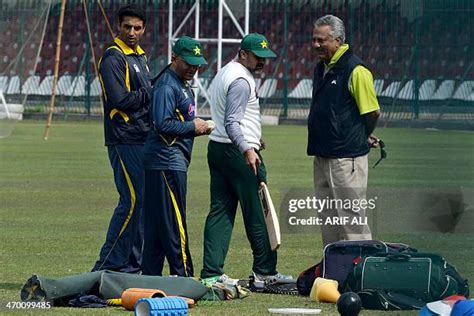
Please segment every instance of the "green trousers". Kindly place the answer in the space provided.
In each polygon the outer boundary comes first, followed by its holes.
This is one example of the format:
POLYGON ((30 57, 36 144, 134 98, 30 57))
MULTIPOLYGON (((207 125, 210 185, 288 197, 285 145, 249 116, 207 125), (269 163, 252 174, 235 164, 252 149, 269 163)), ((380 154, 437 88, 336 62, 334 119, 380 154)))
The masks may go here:
POLYGON ((255 176, 251 168, 247 165, 244 157, 234 145, 210 141, 208 147, 208 163, 210 171, 211 181, 210 187, 211 195, 210 211, 206 220, 204 234, 204 250, 203 267, 200 277, 205 278, 224 274, 224 263, 230 243, 238 203, 240 203, 246 232, 253 254, 253 271, 259 274, 268 275, 276 274, 277 252, 271 250, 262 209, 258 194, 258 188, 261 181, 266 182, 266 173, 263 161, 259 168, 258 177, 255 176))

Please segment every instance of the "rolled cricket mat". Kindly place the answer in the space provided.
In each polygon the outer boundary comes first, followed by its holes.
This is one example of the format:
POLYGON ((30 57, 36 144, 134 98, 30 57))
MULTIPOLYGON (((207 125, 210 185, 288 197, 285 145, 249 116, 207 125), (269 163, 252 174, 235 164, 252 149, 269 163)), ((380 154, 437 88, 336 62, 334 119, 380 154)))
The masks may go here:
POLYGON ((123 291, 121 298, 123 307, 128 310, 134 310, 135 305, 138 300, 142 298, 162 298, 167 296, 163 291, 155 289, 132 288, 123 291))
POLYGON ((188 305, 185 299, 178 297, 167 297, 163 298, 142 298, 138 300, 135 306, 135 316, 183 316, 188 315, 188 305))
POLYGON ((314 281, 310 294, 310 298, 315 301, 331 303, 336 303, 339 298, 341 294, 338 290, 338 281, 319 277, 314 281))

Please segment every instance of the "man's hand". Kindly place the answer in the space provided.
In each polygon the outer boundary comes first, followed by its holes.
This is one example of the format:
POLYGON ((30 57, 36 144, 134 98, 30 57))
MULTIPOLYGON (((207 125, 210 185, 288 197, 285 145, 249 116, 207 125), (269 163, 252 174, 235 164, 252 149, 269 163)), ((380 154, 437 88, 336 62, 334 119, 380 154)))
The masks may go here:
POLYGON ((259 157, 252 147, 251 149, 247 150, 244 154, 247 164, 253 171, 256 176, 257 174, 257 169, 261 162, 259 157))
POLYGON ((195 135, 197 136, 210 134, 212 131, 212 129, 208 123, 200 118, 196 118, 193 120, 195 127, 195 135))
POLYGON ((380 110, 376 110, 371 112, 370 112, 363 115, 362 116, 364 123, 365 124, 367 133, 369 136, 370 137, 374 131, 376 127, 378 119, 380 116, 381 115, 380 110))
POLYGON ((379 143, 380 139, 374 134, 373 133, 368 136, 368 144, 370 148, 374 148, 379 147, 379 143))

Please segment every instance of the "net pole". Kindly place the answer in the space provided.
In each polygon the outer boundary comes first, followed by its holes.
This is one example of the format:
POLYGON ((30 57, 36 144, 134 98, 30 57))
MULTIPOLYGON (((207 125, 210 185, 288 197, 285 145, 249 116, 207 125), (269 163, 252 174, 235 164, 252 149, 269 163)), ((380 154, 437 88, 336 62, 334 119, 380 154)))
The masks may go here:
POLYGON ((286 118, 288 115, 288 110, 289 102, 288 98, 289 88, 289 71, 288 48, 288 33, 289 35, 288 26, 288 16, 289 4, 288 0, 285 0, 284 3, 284 57, 285 61, 284 70, 285 76, 284 76, 283 99, 283 114, 282 116, 286 118))
POLYGON ((168 64, 171 63, 172 51, 172 46, 174 38, 173 33, 173 9, 174 11, 173 1, 169 1, 168 8, 168 56, 167 60, 168 64))
POLYGON ((222 2, 225 0, 219 0, 218 3, 218 38, 217 59, 217 72, 221 69, 222 65, 222 47, 223 27, 223 6, 222 2))
POLYGON ((50 101, 48 117, 44 136, 44 140, 48 140, 51 126, 55 100, 56 94, 56 90, 58 81, 59 67, 61 47, 62 32, 63 26, 64 16, 65 12, 66 0, 61 0, 61 8, 59 22, 57 32, 56 52, 54 73, 51 98, 50 101))
MULTIPOLYGON (((88 11, 86 5, 86 0, 82 0, 83 5, 83 9, 85 17, 87 30, 88 34, 89 43, 92 56, 94 69, 95 77, 99 77, 98 71, 95 54, 93 41, 91 31, 88 15, 88 11)), ((103 115, 103 106, 100 106, 100 113, 102 117, 103 115)))
MULTIPOLYGON (((35 56, 35 60, 33 68, 33 74, 37 74, 36 73, 38 66, 39 60, 42 50, 44 40, 50 12, 53 0, 50 0, 48 5, 45 9, 44 15, 45 13, 44 23, 42 28, 42 32, 40 41, 37 52, 35 56)), ((21 105, 25 106, 28 96, 28 92, 26 92, 21 105)), ((32 33, 36 32, 36 27, 32 33)))
POLYGON ((114 34, 108 19, 104 9, 100 0, 98 2, 99 7, 104 18, 108 29, 111 36, 113 38, 111 39, 115 38, 114 34))

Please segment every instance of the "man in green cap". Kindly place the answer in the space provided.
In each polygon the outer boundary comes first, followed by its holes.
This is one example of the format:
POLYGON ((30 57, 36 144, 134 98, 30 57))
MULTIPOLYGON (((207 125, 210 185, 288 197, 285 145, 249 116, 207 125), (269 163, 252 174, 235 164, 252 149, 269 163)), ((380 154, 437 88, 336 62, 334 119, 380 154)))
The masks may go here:
POLYGON ((173 47, 172 62, 158 76, 153 86, 151 113, 152 125, 145 144, 144 152, 145 186, 144 216, 145 232, 142 269, 144 275, 162 275, 165 256, 169 265, 170 275, 185 276, 190 277, 194 275, 193 266, 189 246, 186 224, 186 207, 187 171, 190 163, 194 137, 211 133, 212 128, 206 121, 195 117, 195 105, 193 93, 188 81, 192 79, 200 66, 207 63, 202 54, 202 48, 199 42, 187 36, 182 36, 173 47))
POLYGON ((211 200, 210 211, 206 220, 204 235, 204 252, 202 278, 214 278, 222 282, 231 282, 235 281, 224 274, 224 263, 230 241, 238 202, 240 203, 247 235, 253 254, 253 276, 255 281, 261 283, 271 279, 275 280, 292 278, 281 274, 276 271, 277 253, 271 250, 264 218, 258 194, 258 190, 262 182, 266 182, 266 172, 260 152, 262 148, 261 135, 261 122, 259 102, 254 75, 263 69, 266 58, 275 58, 276 54, 271 49, 266 37, 257 33, 250 33, 242 39, 238 56, 219 71, 213 81, 210 88, 211 110, 212 118, 216 126, 209 137, 208 152, 208 161, 211 178, 211 200))

